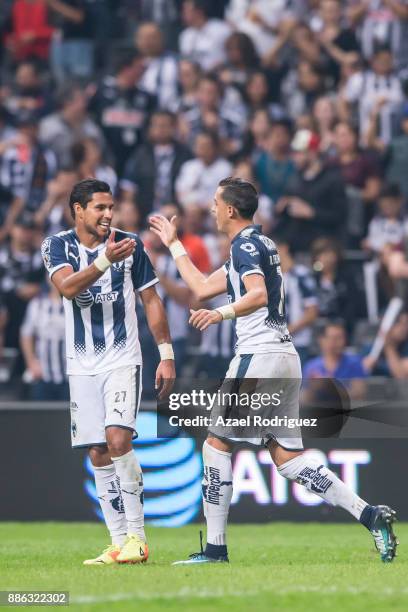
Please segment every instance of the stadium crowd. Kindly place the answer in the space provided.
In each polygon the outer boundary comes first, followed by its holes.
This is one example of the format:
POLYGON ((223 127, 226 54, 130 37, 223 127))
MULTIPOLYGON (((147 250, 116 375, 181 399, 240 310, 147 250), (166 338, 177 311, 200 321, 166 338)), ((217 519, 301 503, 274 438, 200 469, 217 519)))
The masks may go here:
MULTIPOLYGON (((405 257, 408 233, 408 0, 0 0, 0 378, 3 396, 29 395, 32 399, 61 399, 68 396, 64 370, 64 329, 61 302, 56 290, 47 281, 39 250, 43 237, 73 226, 67 199, 74 183, 89 176, 109 182, 117 201, 113 226, 140 234, 158 274, 172 335, 178 372, 194 376, 221 377, 233 351, 233 327, 228 320, 197 337, 188 326, 189 309, 195 305, 192 294, 179 278, 174 262, 148 227, 148 216, 155 210, 169 218, 176 213, 182 242, 200 271, 209 272, 228 259, 229 241, 216 233, 211 213, 213 195, 220 179, 233 174, 253 181, 260 193, 257 221, 280 248, 290 329, 308 376, 362 377, 372 375, 408 378, 408 317, 404 310, 386 338, 383 352, 377 360, 367 356, 381 316, 392 296, 404 297, 408 272, 405 257)), ((145 362, 144 386, 152 396, 157 352, 140 308, 140 334, 145 362)))

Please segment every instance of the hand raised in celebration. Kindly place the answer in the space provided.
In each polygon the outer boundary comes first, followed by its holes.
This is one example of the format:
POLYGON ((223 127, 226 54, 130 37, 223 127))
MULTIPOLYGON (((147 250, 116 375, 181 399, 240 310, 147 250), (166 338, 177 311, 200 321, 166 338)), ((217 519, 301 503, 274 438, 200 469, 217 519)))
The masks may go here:
POLYGON ((190 310, 191 315, 189 321, 192 326, 202 331, 206 329, 212 324, 220 323, 223 319, 221 313, 216 310, 210 310, 204 309, 194 310, 190 310))
POLYGON ((177 222, 176 224, 177 217, 173 216, 170 221, 161 215, 154 215, 149 218, 150 226, 150 230, 158 236, 166 247, 170 247, 170 244, 178 240, 177 231, 177 222))
POLYGON ((116 232, 112 231, 108 239, 105 254, 109 261, 113 263, 122 261, 133 254, 136 244, 135 240, 131 238, 126 238, 118 242, 115 242, 115 233, 116 232))

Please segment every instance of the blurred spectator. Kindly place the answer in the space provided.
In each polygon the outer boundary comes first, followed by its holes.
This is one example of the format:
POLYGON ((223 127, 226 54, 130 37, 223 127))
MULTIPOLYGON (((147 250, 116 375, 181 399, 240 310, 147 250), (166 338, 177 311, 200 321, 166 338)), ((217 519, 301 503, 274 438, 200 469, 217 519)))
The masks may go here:
POLYGON ((385 151, 386 155, 386 174, 387 180, 398 184, 405 198, 408 198, 408 174, 407 170, 408 148, 408 104, 405 103, 402 110, 401 127, 401 133, 393 138, 385 151))
POLYGON ((288 184, 291 178, 295 173, 295 165, 290 156, 290 146, 292 133, 290 122, 282 120, 273 122, 270 129, 266 144, 266 150, 261 152, 254 167, 255 171, 255 175, 259 183, 261 192, 265 193, 275 204, 287 191, 288 184))
POLYGON ((389 49, 378 49, 371 58, 371 69, 364 72, 359 72, 350 77, 343 90, 343 105, 349 117, 352 111, 352 104, 356 108, 359 120, 360 134, 363 142, 370 143, 377 139, 387 146, 396 131, 395 118, 398 107, 404 99, 400 81, 393 68, 393 57, 389 49))
POLYGON ((11 118, 10 114, 4 106, 0 105, 0 158, 8 147, 13 145, 16 141, 16 131, 11 122, 11 118))
POLYGON ((299 115, 311 111, 316 100, 325 93, 324 72, 322 67, 302 58, 301 57, 295 70, 290 71, 282 84, 282 89, 283 105, 288 115, 294 119, 299 115))
POLYGON ((334 132, 334 141, 336 153, 329 163, 340 171, 345 184, 348 200, 347 223, 347 238, 348 246, 358 248, 361 240, 366 234, 368 224, 374 213, 374 209, 381 186, 381 167, 377 156, 360 148, 358 144, 358 134, 355 128, 348 122, 341 121, 336 124, 334 132))
POLYGON ((181 59, 179 63, 179 72, 178 76, 179 82, 179 88, 178 105, 177 109, 179 113, 184 113, 192 109, 197 103, 197 91, 199 82, 201 75, 201 67, 196 63, 187 59, 181 59))
MULTIPOLYGON (((35 237, 35 226, 31 215, 24 213, 15 222, 10 232, 10 242, 0 248, 0 292, 3 304, 7 314, 7 323, 5 331, 5 346, 19 349, 19 339, 20 329, 25 313, 28 302, 39 293, 41 283, 44 278, 44 269, 40 252, 34 247, 35 237)), ((16 367, 21 370, 22 366, 21 360, 16 367)))
POLYGON ((60 84, 67 78, 88 78, 93 74, 94 58, 94 51, 92 37, 91 16, 88 12, 88 3, 93 4, 88 0, 46 0, 52 18, 54 18, 58 29, 53 38, 51 58, 51 64, 54 76, 60 84))
POLYGON ((220 148, 218 138, 214 132, 207 131, 198 134, 195 141, 194 152, 195 158, 185 162, 182 166, 176 182, 176 189, 177 199, 183 207, 187 207, 192 204, 197 205, 205 209, 209 210, 212 205, 214 194, 221 179, 231 175, 232 169, 232 165, 224 158, 220 156, 220 148))
POLYGON ((358 355, 354 355, 345 351, 346 347, 346 332, 342 323, 331 322, 327 324, 319 337, 319 341, 321 356, 312 359, 305 364, 303 371, 303 376, 306 380, 311 379, 330 378, 340 382, 346 387, 351 398, 357 399, 363 396, 365 387, 362 380, 367 377, 367 370, 365 369, 363 359, 358 355))
POLYGON ((0 176, 1 184, 12 193, 14 200, 7 217, 3 231, 8 231, 18 211, 24 208, 32 213, 36 212, 45 198, 47 184, 55 175, 57 167, 57 160, 52 150, 39 143, 38 137, 38 115, 34 112, 22 111, 19 118, 18 138, 17 143, 7 149, 2 158, 0 176))
POLYGON ((359 26, 359 34, 364 57, 368 60, 372 57, 378 47, 389 46, 396 60, 398 67, 406 62, 408 35, 407 31, 408 7, 405 0, 367 0, 363 2, 359 0, 347 0, 348 10, 348 16, 353 26, 359 26))
POLYGON ((317 135, 307 130, 301 130, 296 133, 292 143, 294 160, 298 171, 292 178, 283 197, 279 200, 275 208, 277 219, 276 235, 287 241, 294 251, 307 251, 314 239, 324 236, 328 237, 337 235, 341 232, 345 214, 346 199, 343 180, 337 171, 324 166, 319 153, 319 139, 317 135))
POLYGON ((208 74, 201 77, 199 82, 196 96, 197 100, 196 104, 182 115, 180 125, 184 139, 191 147, 199 131, 208 130, 217 132, 221 140, 225 153, 234 153, 239 149, 245 127, 246 117, 244 107, 239 105, 232 108, 223 97, 222 85, 214 74, 208 74))
POLYGON ((408 378, 408 313, 402 312, 387 335, 384 347, 384 353, 387 365, 391 376, 397 379, 404 379, 408 378))
POLYGON ((315 280, 314 280, 312 271, 302 264, 296 264, 291 252, 288 244, 278 240, 278 247, 281 263, 281 269, 283 274, 285 293, 285 308, 288 321, 288 328, 289 332, 292 336, 294 344, 303 363, 308 359, 312 335, 312 326, 319 314, 315 280))
POLYGON ((117 188, 117 177, 116 173, 112 167, 104 162, 102 158, 102 151, 100 145, 96 139, 89 137, 73 144, 71 151, 71 156, 73 165, 77 172, 78 176, 78 181, 87 178, 91 177, 108 183, 115 195, 117 188))
POLYGON ((98 86, 95 93, 90 102, 90 108, 99 124, 103 129, 105 136, 115 160, 115 168, 120 178, 127 160, 137 146, 143 142, 145 127, 151 114, 156 106, 156 98, 140 88, 140 81, 143 71, 143 62, 139 52, 133 51, 120 54, 116 62, 114 76, 106 76, 98 86))
POLYGON ((272 122, 267 110, 262 109, 255 112, 248 125, 246 133, 244 136, 243 148, 240 154, 251 159, 251 162, 255 165, 259 158, 268 148, 269 137, 272 125, 272 122))
POLYGON ((141 228, 141 216, 138 207, 131 200, 123 199, 114 212, 113 226, 125 232, 139 233, 141 228))
POLYGON ((316 290, 319 308, 319 316, 331 320, 343 320, 348 334, 352 333, 359 311, 363 311, 363 297, 357 285, 352 271, 348 269, 343 260, 341 248, 334 239, 319 238, 311 246, 312 256, 312 262, 316 284, 316 290))
POLYGON ((245 34, 241 32, 233 32, 226 41, 225 46, 227 57, 226 63, 221 67, 219 72, 220 78, 224 85, 233 85, 243 92, 246 83, 252 71, 260 67, 260 61, 253 43, 251 39, 245 34))
POLYGON ((41 60, 47 60, 48 56, 53 29, 49 22, 48 9, 48 0, 14 0, 9 22, 6 27, 7 31, 5 38, 5 44, 14 62, 34 57, 41 60))
POLYGON ((180 0, 139 0, 141 12, 141 22, 154 22, 160 27, 165 37, 165 47, 173 51, 177 50, 181 16, 180 13, 180 0))
POLYGON ((355 62, 358 58, 359 54, 359 46, 355 34, 353 30, 345 26, 341 0, 321 0, 319 7, 320 26, 317 31, 317 36, 325 56, 323 60, 326 64, 326 71, 332 77, 334 86, 338 83, 340 76, 341 66, 355 62))
POLYGON ((40 141, 51 148, 57 156, 60 165, 68 165, 72 164, 72 147, 74 143, 86 137, 93 138, 103 147, 103 137, 100 129, 87 113, 87 99, 83 89, 78 84, 68 83, 61 88, 58 94, 58 102, 59 110, 43 119, 40 124, 40 141))
POLYGON ((21 329, 20 340, 26 367, 25 381, 30 383, 30 399, 34 401, 65 401, 69 399, 69 388, 66 373, 65 340, 65 326, 63 305, 61 297, 57 289, 49 281, 47 291, 32 299, 29 303, 21 329))
POLYGON ((321 96, 315 102, 313 108, 313 116, 320 139, 320 151, 325 157, 329 157, 334 154, 334 128, 336 120, 336 111, 334 99, 329 96, 321 96))
POLYGON ((79 179, 77 171, 73 167, 67 166, 59 169, 55 178, 48 182, 45 200, 42 203, 34 217, 35 223, 44 230, 45 235, 53 235, 61 231, 71 228, 72 224, 72 218, 68 203, 70 194, 74 185, 79 179))
POLYGON ((39 117, 48 114, 52 109, 52 97, 48 87, 44 82, 44 74, 40 69, 37 62, 30 60, 26 60, 19 64, 16 70, 14 83, 8 90, 7 96, 4 103, 11 116, 14 120, 18 120, 19 114, 23 111, 33 111, 37 112, 39 117))
POLYGON ((182 32, 179 39, 179 46, 180 54, 198 63, 206 71, 212 70, 226 61, 225 51, 225 43, 231 31, 229 25, 225 22, 219 19, 208 19, 208 3, 204 0, 184 0, 182 10, 182 15, 183 21, 186 27, 182 32))
POLYGON ((175 182, 184 163, 192 156, 190 151, 183 145, 176 141, 176 123, 175 116, 168 111, 157 111, 151 117, 148 131, 147 142, 139 147, 134 155, 129 158, 120 185, 123 195, 128 198, 134 198, 137 202, 141 214, 144 219, 152 211, 167 203, 175 200, 175 182))
POLYGON ((402 195, 398 185, 392 184, 384 184, 381 191, 378 202, 378 212, 371 221, 369 225, 367 237, 364 242, 364 247, 377 254, 380 255, 386 246, 402 246, 406 233, 407 229, 404 225, 404 219, 402 207, 403 205, 402 195))
POLYGON ((285 23, 294 19, 289 0, 244 0, 231 0, 227 14, 228 20, 239 30, 250 36, 256 48, 258 53, 261 57, 266 54, 275 42, 279 29, 285 23))
POLYGON ((246 82, 246 85, 244 90, 245 100, 249 116, 252 115, 258 110, 263 109, 267 110, 271 118, 280 118, 283 114, 279 106, 271 101, 271 88, 267 73, 265 70, 258 69, 251 72, 246 82))
POLYGON ((145 70, 140 81, 140 86, 147 91, 157 97, 159 107, 163 109, 176 110, 178 94, 177 88, 178 74, 178 62, 174 54, 169 53, 165 51, 164 46, 163 34, 158 26, 154 23, 142 23, 137 30, 136 39, 136 46, 144 59, 145 70))

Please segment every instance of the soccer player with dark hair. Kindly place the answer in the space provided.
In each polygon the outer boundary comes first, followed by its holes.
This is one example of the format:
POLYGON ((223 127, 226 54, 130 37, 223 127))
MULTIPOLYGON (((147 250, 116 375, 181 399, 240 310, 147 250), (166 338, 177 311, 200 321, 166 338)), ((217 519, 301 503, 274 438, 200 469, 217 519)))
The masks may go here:
POLYGON ((85 565, 104 565, 118 562, 136 563, 146 561, 148 556, 144 527, 143 502, 143 479, 140 465, 131 445, 136 434, 136 418, 140 402, 142 360, 135 307, 135 290, 140 295, 151 331, 158 346, 161 358, 156 374, 156 388, 160 388, 159 398, 168 392, 175 377, 174 356, 165 311, 154 286, 158 280, 138 235, 111 228, 114 203, 109 184, 95 179, 86 179, 76 184, 72 191, 69 204, 76 228, 46 238, 42 245, 42 256, 52 281, 62 295, 66 320, 66 351, 71 400, 71 435, 73 448, 87 448, 94 470, 97 495, 113 543, 98 557, 85 561, 85 565))
MULTIPOLYGON (((231 239, 230 257, 226 264, 206 278, 192 263, 177 236, 175 216, 170 221, 157 215, 150 219, 152 229, 169 249, 184 280, 199 300, 205 300, 228 291, 229 303, 213 310, 201 309, 191 312, 190 323, 201 331, 226 319, 236 319, 236 354, 230 364, 226 379, 287 379, 301 381, 300 361, 286 325, 284 290, 279 256, 274 242, 262 234, 261 227, 253 224, 253 217, 258 207, 258 194, 252 184, 239 178, 228 178, 221 181, 215 195, 213 210, 218 229, 231 239)), ((334 506, 341 506, 367 527, 373 536, 382 560, 386 562, 392 561, 395 555, 397 542, 392 528, 395 512, 386 506, 371 506, 350 489, 330 470, 303 452, 302 437, 280 437, 272 427, 262 430, 263 437, 250 441, 267 447, 280 475, 303 485, 334 506)), ((212 424, 203 447, 204 474, 203 483, 203 503, 207 526, 207 544, 205 550, 192 554, 188 560, 177 562, 182 564, 227 562, 226 526, 233 488, 231 458, 233 437, 216 431, 212 424)), ((299 399, 299 385, 288 385, 290 394, 285 405, 297 411, 299 399)))

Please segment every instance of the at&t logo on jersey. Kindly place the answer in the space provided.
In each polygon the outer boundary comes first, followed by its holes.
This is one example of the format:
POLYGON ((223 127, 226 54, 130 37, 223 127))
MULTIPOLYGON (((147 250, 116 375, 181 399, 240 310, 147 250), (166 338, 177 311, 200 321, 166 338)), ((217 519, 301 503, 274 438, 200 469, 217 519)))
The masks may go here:
MULTIPOLYGON (((133 443, 136 452, 143 471, 144 489, 144 509, 146 522, 158 526, 175 527, 183 525, 193 520, 201 508, 201 483, 202 467, 201 454, 197 450, 195 441, 191 438, 183 437, 157 439, 157 414, 152 412, 142 412, 138 415, 137 424, 139 436, 133 443)), ((85 459, 85 467, 88 475, 84 483, 85 490, 88 496, 92 501, 95 513, 103 521, 102 514, 96 491, 93 475, 93 468, 88 457, 85 459)))
POLYGON ((94 295, 90 290, 86 290, 78 295, 75 299, 76 304, 82 309, 91 307, 94 303, 97 304, 117 301, 119 291, 113 291, 106 293, 97 293, 94 295))

